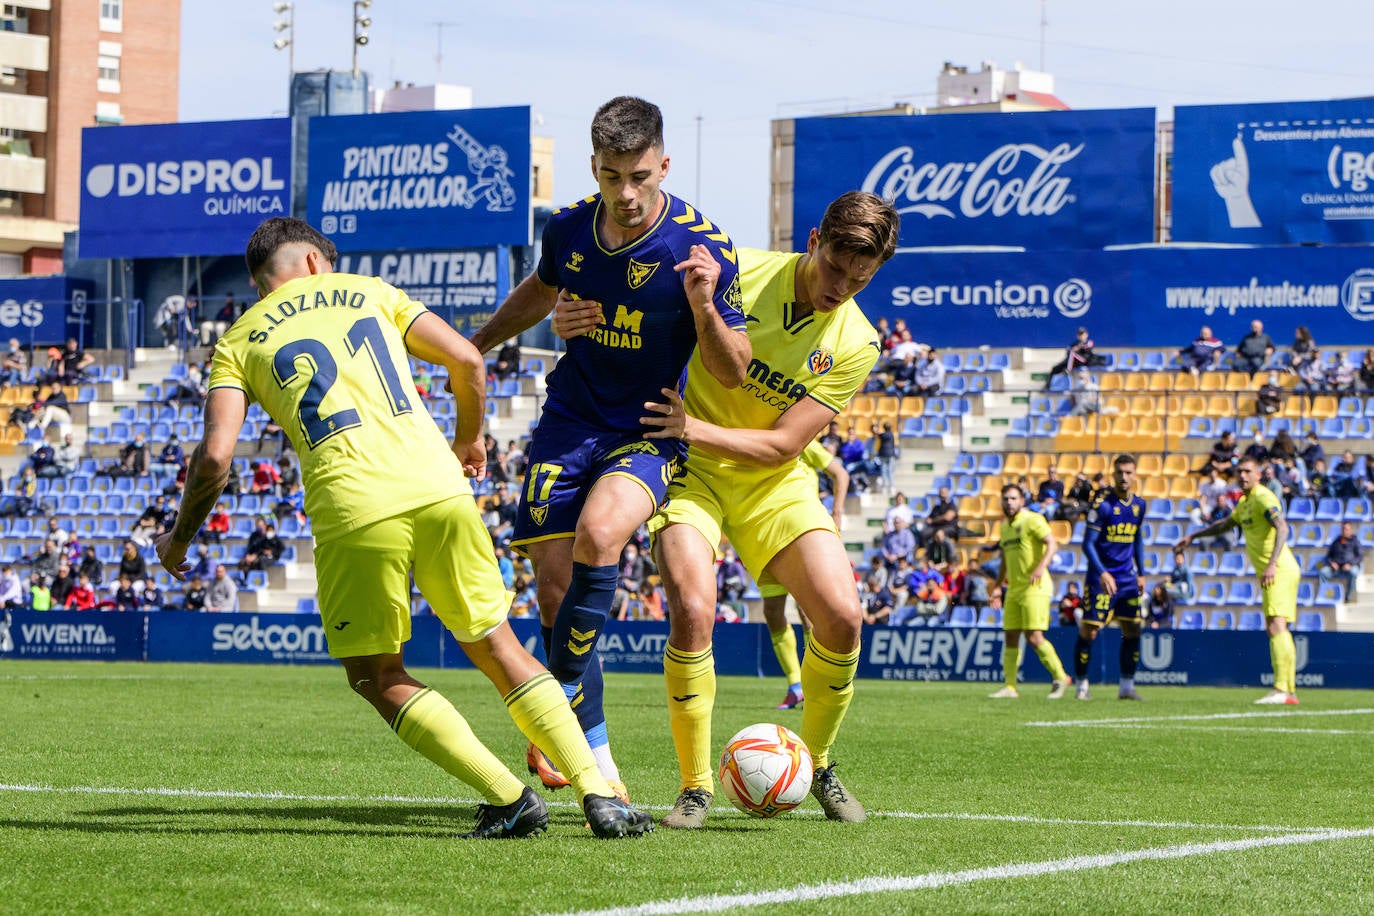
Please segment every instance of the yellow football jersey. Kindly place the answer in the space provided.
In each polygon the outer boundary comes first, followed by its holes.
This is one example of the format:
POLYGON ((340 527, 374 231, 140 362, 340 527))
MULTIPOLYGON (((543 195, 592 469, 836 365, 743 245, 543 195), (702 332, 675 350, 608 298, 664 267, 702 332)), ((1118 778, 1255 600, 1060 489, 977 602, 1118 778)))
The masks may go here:
POLYGON ((690 360, 685 402, 688 413, 724 428, 770 429, 784 412, 803 397, 810 397, 838 412, 846 406, 863 383, 880 355, 877 333, 852 298, 828 314, 795 315, 795 272, 801 254, 738 249, 743 304, 753 355, 742 385, 730 390, 719 384, 702 365, 699 349, 690 360))
MULTIPOLYGON (((1248 555, 1256 573, 1262 573, 1272 557, 1277 530, 1269 518, 1270 511, 1282 516, 1282 507, 1278 497, 1266 486, 1257 483, 1249 492, 1241 497, 1233 512, 1233 517, 1242 530, 1248 555)), ((1298 565, 1286 544, 1276 564, 1277 570, 1298 569, 1298 565)))
POLYGON ((457 459, 417 393, 403 339, 404 332, 427 308, 379 279, 341 273, 330 273, 291 280, 254 305, 232 325, 216 346, 209 388, 237 388, 263 407, 285 431, 300 458, 306 512, 310 515, 317 540, 323 541, 388 517, 472 490, 457 459))
POLYGON ((828 449, 817 440, 808 444, 799 457, 800 463, 818 472, 825 472, 835 457, 828 449))
POLYGON ((1029 582, 1030 574, 1041 561, 1044 556, 1051 527, 1043 515, 1022 508, 1012 519, 1003 521, 999 541, 1006 570, 1006 578, 1008 591, 1053 593, 1053 584, 1047 572, 1034 585, 1029 582))

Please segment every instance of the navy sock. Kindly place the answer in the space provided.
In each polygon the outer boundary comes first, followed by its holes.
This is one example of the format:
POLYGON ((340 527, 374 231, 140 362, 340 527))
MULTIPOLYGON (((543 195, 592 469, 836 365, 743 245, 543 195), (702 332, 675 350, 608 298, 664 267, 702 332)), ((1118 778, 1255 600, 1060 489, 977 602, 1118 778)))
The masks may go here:
POLYGON ((542 647, 546 666, 547 668, 552 641, 553 627, 545 626, 541 625, 540 630, 542 647))
POLYGON ((1076 640, 1074 652, 1074 662, 1075 678, 1080 681, 1087 678, 1092 648, 1092 642, 1079 635, 1076 640))
POLYGON ((570 584, 557 613, 551 636, 549 655, 549 670, 563 686, 585 732, 605 722, 602 700, 603 681, 595 648, 610 611, 619 577, 617 565, 595 566, 574 562, 570 584))
POLYGON ((1140 644, 1141 640, 1139 635, 1132 637, 1127 637, 1123 635, 1120 650, 1119 662, 1120 670, 1120 676, 1125 679, 1133 679, 1135 675, 1139 658, 1140 644))

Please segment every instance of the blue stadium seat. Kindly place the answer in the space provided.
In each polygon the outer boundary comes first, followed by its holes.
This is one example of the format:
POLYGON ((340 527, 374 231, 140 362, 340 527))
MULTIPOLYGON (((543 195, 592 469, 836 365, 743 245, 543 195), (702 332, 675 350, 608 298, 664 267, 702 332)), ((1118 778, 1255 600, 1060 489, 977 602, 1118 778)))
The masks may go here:
POLYGON ((1250 576, 1233 580, 1228 587, 1225 604, 1232 606, 1244 606, 1256 604, 1258 598, 1255 580, 1250 576))
POLYGON ((1357 524, 1370 521, 1374 516, 1374 506, 1369 499, 1363 498, 1346 499, 1342 521, 1351 521, 1357 524))
POLYGON ((1003 455, 999 452, 986 452, 979 456, 977 471, 978 474, 983 475, 1000 474, 1004 466, 1004 460, 1003 455))
POLYGON ((268 580, 266 571, 262 570, 250 570, 245 577, 244 582, 244 588, 248 590, 255 591, 268 588, 268 580))
POLYGON ((1157 351, 1146 351, 1142 353, 1141 362, 1141 369, 1144 371, 1159 371, 1165 369, 1167 365, 1167 358, 1164 353, 1157 351))
POLYGON ((1227 432, 1236 433, 1238 428, 1237 420, 1234 417, 1228 416, 1215 419, 1215 432, 1218 437, 1227 432))
POLYGON ((1050 381, 1048 390, 1052 392, 1061 393, 1066 393, 1071 389, 1070 381, 1067 375, 1063 374, 1056 374, 1050 381))
POLYGON ((1185 630, 1203 630, 1205 620, 1203 612, 1195 610, 1185 611, 1180 615, 1176 629, 1185 630))
POLYGON ((1215 424, 1212 418, 1206 417, 1194 417, 1189 422, 1189 427, 1186 436, 1189 438, 1200 438, 1211 439, 1216 438, 1215 428, 1215 424))
POLYGON ((975 351, 963 357, 963 371, 975 372, 984 370, 987 366, 987 354, 981 351, 975 351))
POLYGON ((925 433, 925 437, 941 437, 950 433, 950 424, 948 418, 944 417, 928 417, 925 433))
POLYGON ((1297 599, 1297 603, 1299 607, 1309 607, 1313 606, 1316 592, 1316 589, 1311 581, 1304 580, 1299 583, 1297 599))
POLYGON ((973 627, 977 625, 977 613, 974 607, 961 605, 953 607, 947 625, 951 627, 973 627))
POLYGON ((1322 526, 1311 522, 1292 525, 1291 546, 1305 548, 1325 546, 1321 536, 1325 533, 1322 526))
POLYGON ((1011 360, 1009 354, 1002 352, 993 352, 988 355, 987 369, 998 371, 1005 371, 1011 369, 1011 360))
POLYGON ((1227 551, 1220 556, 1217 573, 1223 576, 1241 576, 1246 575, 1247 570, 1246 566, 1247 562, 1246 553, 1239 551, 1227 551))
MULTIPOLYGON (((923 437, 925 434, 925 422, 923 417, 907 417, 903 422, 899 435, 900 438, 910 438, 923 437)), ((1014 435, 1015 422, 1013 419, 1013 430, 1012 434, 1014 435)))
POLYGON ((1262 612, 1258 611, 1244 611, 1239 616, 1237 624, 1237 629, 1241 631, 1261 631, 1265 629, 1265 625, 1262 612))
POLYGON ((103 495, 104 507, 104 511, 113 514, 122 514, 125 510, 126 498, 124 494, 118 493, 109 493, 103 495))
POLYGON ((313 614, 317 613, 316 599, 313 597, 303 597, 298 599, 296 607, 296 613, 313 614))
POLYGON ((1167 546, 1171 546, 1181 539, 1184 533, 1184 528, 1180 523, 1172 521, 1162 521, 1155 528, 1154 542, 1146 541, 1147 544, 1152 543, 1167 546))
POLYGON ((1051 560, 1049 567, 1049 572, 1056 575, 1060 574, 1071 573, 1074 569, 1076 560, 1075 551, 1066 549, 1057 551, 1051 560))
POLYGON ((1327 418, 1323 420, 1318 428, 1318 436, 1324 439, 1344 438, 1347 431, 1347 424, 1345 420, 1337 418, 1327 418))
POLYGON ((956 455, 954 463, 950 473, 957 474, 972 474, 977 473, 977 463, 971 454, 965 452, 961 452, 956 455))
POLYGON ((1364 411, 1364 406, 1361 398, 1349 396, 1340 397, 1336 416, 1339 418, 1353 418, 1362 416, 1364 411))
POLYGON ((966 496, 976 496, 980 494, 982 489, 982 482, 977 476, 970 474, 961 474, 955 477, 956 482, 953 494, 956 498, 966 496))
POLYGON ((1308 497, 1295 497, 1289 504, 1285 512, 1286 517, 1288 521, 1309 521, 1313 519, 1315 512, 1315 501, 1308 497))
POLYGON ((968 394, 982 394, 992 390, 992 381, 991 376, 981 373, 969 376, 968 390, 968 394))
POLYGON ((1298 632, 1320 632, 1324 630, 1324 617, 1321 612, 1311 611, 1309 612, 1303 612, 1299 614, 1294 629, 1298 632))
POLYGON ((120 537, 123 533, 121 529, 120 520, 114 516, 105 515, 97 519, 97 527, 96 532, 98 537, 115 538, 120 537))
POLYGON ((1198 592, 1195 602, 1197 604, 1218 607, 1224 603, 1225 597, 1225 590, 1220 583, 1214 581, 1203 583, 1198 592))
POLYGON ((1352 438, 1365 439, 1374 437, 1374 420, 1367 416, 1347 421, 1345 435, 1346 438, 1352 438))
POLYGON ((927 398, 924 406, 923 415, 928 418, 933 417, 944 417, 947 412, 947 401, 942 397, 927 398))
POLYGON ((986 607, 980 611, 977 623, 978 628, 984 628, 1001 629, 1003 621, 1003 610, 986 607))
POLYGON ((1115 355, 1113 366, 1115 371, 1139 371, 1143 364, 1142 355, 1136 351, 1126 351, 1115 355))
POLYGON ((951 375, 946 378, 943 390, 945 394, 954 395, 962 395, 968 391, 968 384, 967 377, 962 375, 951 375))
POLYGON ((1148 518, 1165 519, 1173 517, 1173 506, 1172 501, 1167 498, 1160 497, 1151 499, 1147 504, 1146 513, 1148 518))
POLYGON ((1025 438, 1031 436, 1030 419, 1025 416, 1011 417, 1008 429, 1008 437, 1020 437, 1025 438))
POLYGON ((1338 521, 1342 518, 1344 509, 1341 500, 1334 498, 1323 498, 1318 502, 1314 516, 1315 521, 1338 521))
POLYGON ((1343 585, 1335 582, 1320 583, 1313 600, 1313 607, 1334 607, 1344 601, 1345 590, 1343 585))
POLYGON ((946 351, 943 355, 942 361, 947 373, 952 373, 961 371, 962 365, 962 358, 959 353, 946 351))
POLYGON ((1234 628, 1234 614, 1230 611, 1220 610, 1210 612, 1207 624, 1207 629, 1212 630, 1230 630, 1234 628))
POLYGON ((969 398, 965 397, 960 397, 951 399, 947 412, 949 416, 968 416, 972 411, 972 404, 969 398))

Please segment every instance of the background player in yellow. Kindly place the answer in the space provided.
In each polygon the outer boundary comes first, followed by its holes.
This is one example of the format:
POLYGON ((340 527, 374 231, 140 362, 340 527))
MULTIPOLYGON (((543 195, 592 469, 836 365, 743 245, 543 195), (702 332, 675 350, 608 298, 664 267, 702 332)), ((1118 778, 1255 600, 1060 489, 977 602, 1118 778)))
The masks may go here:
POLYGON ((1263 705, 1298 705, 1295 688, 1296 652, 1290 628, 1296 618, 1297 593, 1301 575, 1300 568, 1287 544, 1288 528, 1280 501, 1268 487, 1260 483, 1260 466, 1253 457, 1241 458, 1237 466, 1238 481, 1243 494, 1230 515, 1200 530, 1184 536, 1175 549, 1187 548, 1193 540, 1213 537, 1233 527, 1241 529, 1252 566, 1258 571, 1274 676, 1274 689, 1254 702, 1263 705))
POLYGON ((1046 570, 1058 546, 1045 516, 1024 509, 1024 498, 1018 484, 1007 484, 1001 491, 1001 503, 1005 519, 1001 527, 999 541, 1002 557, 998 581, 1006 585, 1003 604, 1004 651, 1003 655, 1004 687, 990 695, 994 698, 1014 699, 1019 697, 1016 685, 1020 656, 1020 640, 1023 635, 1054 680, 1048 699, 1061 699, 1070 682, 1053 645, 1043 636, 1049 624, 1053 583, 1046 570))
MULTIPOLYGON (((836 775, 829 754, 852 697, 862 620, 850 563, 831 518, 817 499, 814 473, 795 460, 857 392, 879 356, 877 334, 853 300, 896 249, 899 217, 890 204, 866 192, 849 192, 830 204, 819 228, 810 230, 804 254, 741 250, 740 274, 753 354, 744 383, 730 390, 713 379, 695 355, 689 365, 685 407, 673 388, 662 388, 663 403, 646 403, 646 439, 681 438, 690 446, 687 463, 669 488, 669 504, 649 522, 671 610, 669 639, 664 662, 669 714, 684 788, 663 825, 682 828, 703 827, 713 790, 711 732, 715 677, 711 644, 716 598, 714 563, 724 533, 748 568, 765 573, 798 599, 812 622, 800 676, 806 697, 800 732, 816 763, 811 790, 831 820, 862 821, 867 815, 836 775)), ((559 305, 573 319, 567 332, 584 333, 593 317, 559 305)))
POLYGON ((472 837, 525 836, 541 832, 548 821, 547 805, 490 753, 446 699, 409 675, 403 664, 403 645, 410 637, 409 574, 475 665, 498 688, 521 731, 547 749, 577 788, 591 829, 600 837, 636 835, 652 829, 652 819, 613 797, 557 681, 519 644, 506 619, 510 602, 466 478, 482 475, 485 364, 477 350, 426 307, 378 279, 334 272, 335 245, 300 219, 276 218, 265 221, 249 240, 245 261, 262 298, 233 324, 217 344, 205 409, 205 436, 191 456, 181 513, 171 531, 156 539, 158 555, 171 576, 185 578, 185 551, 225 486, 249 403, 258 401, 289 436, 301 460, 306 512, 313 518, 319 602, 331 656, 339 658, 352 689, 374 706, 402 741, 484 795, 472 837), (407 354, 446 367, 458 407, 455 440, 447 442, 417 396, 407 354))
MULTIPOLYGON (((798 657, 795 631, 787 619, 786 606, 788 595, 784 588, 763 573, 755 577, 763 600, 763 613, 774 651, 788 686, 784 699, 776 709, 796 709, 804 703, 804 692, 800 681, 801 669, 798 657)), ((831 450, 817 441, 813 441, 803 451, 799 460, 805 466, 830 478, 832 498, 831 517, 838 531, 843 533, 844 503, 848 493, 849 475, 842 463, 831 450)), ((805 610, 798 605, 798 613, 805 631, 809 632, 810 624, 805 615, 805 610)))

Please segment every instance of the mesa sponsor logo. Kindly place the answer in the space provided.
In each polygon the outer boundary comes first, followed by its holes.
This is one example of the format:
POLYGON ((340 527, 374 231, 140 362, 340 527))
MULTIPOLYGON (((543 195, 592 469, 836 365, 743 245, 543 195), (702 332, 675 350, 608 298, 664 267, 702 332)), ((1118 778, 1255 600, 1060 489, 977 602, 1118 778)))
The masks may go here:
POLYGON ((247 623, 220 623, 212 629, 212 652, 267 651, 278 657, 288 655, 328 656, 324 629, 318 625, 280 624, 270 623, 264 627, 258 615, 253 615, 247 623))
POLYGON ((1033 217, 1052 216, 1077 199, 1071 191, 1072 178, 1059 174, 1061 168, 1080 154, 1086 144, 1072 146, 1064 141, 1049 149, 1030 143, 1007 143, 988 153, 981 161, 918 162, 915 148, 901 145, 882 156, 869 170, 860 188, 895 202, 899 213, 914 213, 930 218, 940 217, 973 219, 1004 216, 1033 217))

